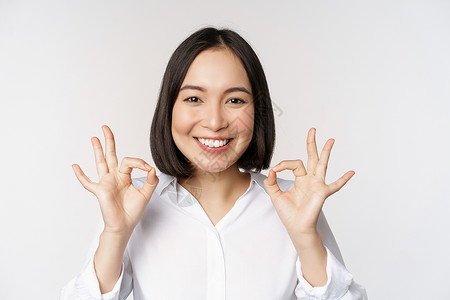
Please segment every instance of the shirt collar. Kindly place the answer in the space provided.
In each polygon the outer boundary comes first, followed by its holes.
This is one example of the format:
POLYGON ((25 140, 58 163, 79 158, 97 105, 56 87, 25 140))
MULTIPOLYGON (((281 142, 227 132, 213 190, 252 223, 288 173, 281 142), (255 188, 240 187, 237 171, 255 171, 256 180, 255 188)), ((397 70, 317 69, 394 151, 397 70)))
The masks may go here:
MULTIPOLYGON (((157 191, 154 191, 158 193, 159 197, 160 196, 166 192, 169 191, 176 191, 177 180, 174 176, 163 173, 162 173, 158 176, 159 180, 158 189, 157 191)), ((266 177, 266 176, 260 173, 257 173, 249 171, 249 172, 251 176, 250 186, 249 190, 253 189, 253 185, 257 186, 265 191, 265 187, 263 182, 266 177)))
POLYGON ((159 178, 159 182, 157 188, 158 195, 161 196, 162 193, 170 186, 172 186, 174 189, 176 185, 176 177, 161 172, 161 174, 157 177, 159 178))

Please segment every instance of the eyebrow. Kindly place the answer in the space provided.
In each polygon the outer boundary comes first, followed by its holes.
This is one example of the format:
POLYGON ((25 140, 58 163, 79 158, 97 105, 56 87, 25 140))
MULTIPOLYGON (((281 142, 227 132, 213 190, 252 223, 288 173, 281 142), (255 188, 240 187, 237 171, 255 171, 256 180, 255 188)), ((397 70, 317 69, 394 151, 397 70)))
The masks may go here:
MULTIPOLYGON (((251 93, 244 87, 231 87, 233 88, 229 88, 223 92, 225 93, 223 94, 227 94, 229 93, 238 91, 247 93, 247 94, 251 95, 251 93)), ((206 89, 202 87, 193 85, 186 85, 181 88, 180 87, 180 91, 187 89, 189 89, 198 90, 202 92, 206 92, 206 89)))

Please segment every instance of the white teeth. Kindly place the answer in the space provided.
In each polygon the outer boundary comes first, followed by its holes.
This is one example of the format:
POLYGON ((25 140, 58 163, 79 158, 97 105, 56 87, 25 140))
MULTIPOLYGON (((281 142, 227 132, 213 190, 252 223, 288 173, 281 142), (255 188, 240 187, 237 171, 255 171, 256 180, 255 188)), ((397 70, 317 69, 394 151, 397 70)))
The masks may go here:
POLYGON ((223 140, 213 140, 201 138, 197 138, 201 143, 208 146, 209 147, 215 148, 224 146, 226 144, 229 142, 229 139, 223 140))

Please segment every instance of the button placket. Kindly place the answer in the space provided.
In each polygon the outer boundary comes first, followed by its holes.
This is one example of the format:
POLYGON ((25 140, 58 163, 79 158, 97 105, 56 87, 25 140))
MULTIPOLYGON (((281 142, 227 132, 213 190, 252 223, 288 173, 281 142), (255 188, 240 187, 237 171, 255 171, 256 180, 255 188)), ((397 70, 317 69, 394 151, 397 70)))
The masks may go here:
POLYGON ((220 235, 220 234, 215 227, 207 229, 207 268, 208 272, 207 295, 206 300, 226 300, 225 289, 226 284, 225 280, 226 278, 225 269, 225 264, 223 248, 220 235))

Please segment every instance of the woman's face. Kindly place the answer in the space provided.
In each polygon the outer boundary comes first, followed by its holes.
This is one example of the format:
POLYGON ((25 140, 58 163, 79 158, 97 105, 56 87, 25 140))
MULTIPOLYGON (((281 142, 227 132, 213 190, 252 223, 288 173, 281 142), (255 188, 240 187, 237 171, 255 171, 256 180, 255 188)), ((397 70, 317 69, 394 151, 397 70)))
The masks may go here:
POLYGON ((238 57, 230 49, 209 49, 200 53, 193 61, 185 77, 174 105, 172 113, 172 136, 177 147, 195 167, 197 172, 204 171, 213 173, 225 170, 235 163, 249 146, 253 134, 254 118, 254 107, 251 86, 246 72, 238 57))

